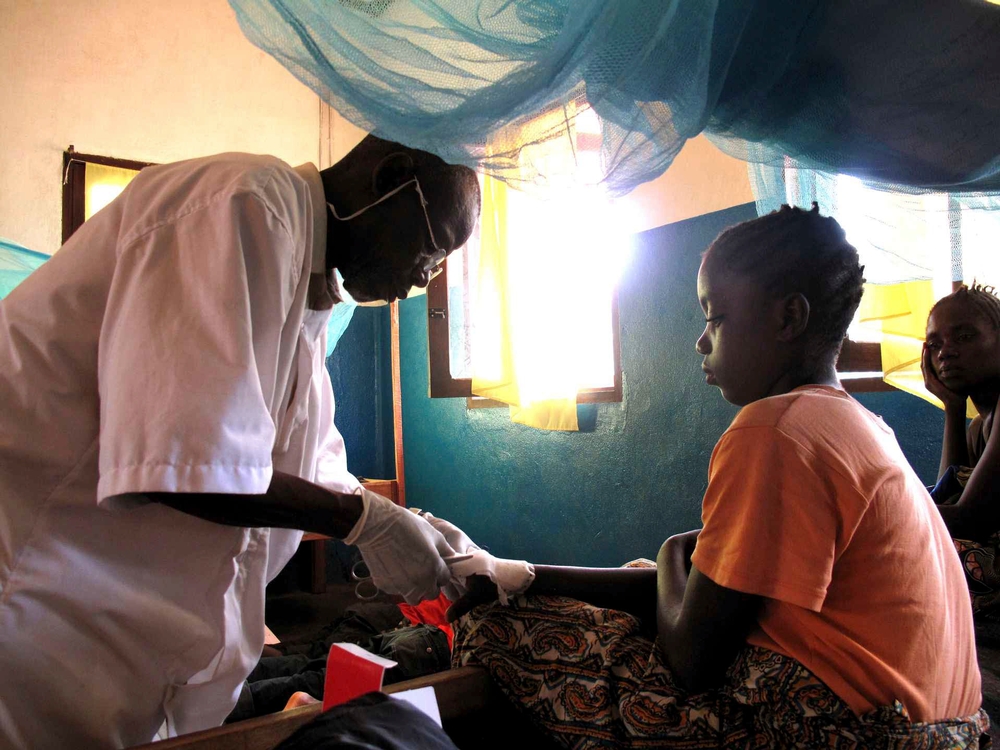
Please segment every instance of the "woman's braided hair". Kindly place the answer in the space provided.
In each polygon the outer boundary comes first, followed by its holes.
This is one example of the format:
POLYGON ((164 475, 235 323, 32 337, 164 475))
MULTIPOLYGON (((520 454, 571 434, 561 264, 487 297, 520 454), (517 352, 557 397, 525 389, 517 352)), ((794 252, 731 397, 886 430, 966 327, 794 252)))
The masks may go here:
POLYGON ((939 299, 931 309, 930 315, 943 303, 951 301, 963 301, 968 303, 992 325, 995 330, 1000 330, 1000 298, 997 297, 995 287, 974 283, 970 286, 964 285, 949 295, 939 299))
POLYGON ((818 205, 814 202, 811 211, 784 205, 777 211, 731 227, 720 234, 706 253, 728 270, 756 279, 769 294, 777 296, 793 293, 802 293, 811 305, 807 333, 811 340, 811 356, 824 356, 838 353, 862 296, 864 280, 857 250, 847 241, 845 232, 835 219, 819 215, 818 205))

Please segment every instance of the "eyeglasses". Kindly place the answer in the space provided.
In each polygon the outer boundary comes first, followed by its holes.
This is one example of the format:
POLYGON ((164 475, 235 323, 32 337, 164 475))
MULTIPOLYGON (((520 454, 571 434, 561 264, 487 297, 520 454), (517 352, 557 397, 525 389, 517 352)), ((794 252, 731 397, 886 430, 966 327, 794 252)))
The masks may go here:
POLYGON ((447 251, 440 248, 437 243, 431 224, 427 208, 428 204, 425 198, 418 179, 414 177, 410 180, 403 183, 379 198, 379 199, 346 217, 340 217, 332 204, 327 203, 334 217, 340 221, 348 221, 355 218, 375 206, 380 204, 412 184, 415 188, 420 201, 433 250, 431 254, 421 253, 425 259, 421 265, 421 270, 429 274, 432 278, 440 272, 439 266, 447 256, 447 251))

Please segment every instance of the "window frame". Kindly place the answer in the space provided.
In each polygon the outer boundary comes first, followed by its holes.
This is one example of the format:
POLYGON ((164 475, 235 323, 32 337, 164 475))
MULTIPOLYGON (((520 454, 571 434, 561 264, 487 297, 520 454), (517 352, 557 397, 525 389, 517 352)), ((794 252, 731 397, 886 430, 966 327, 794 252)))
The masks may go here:
POLYGON ((72 144, 63 152, 62 243, 65 243, 84 222, 85 218, 86 184, 86 168, 89 163, 138 171, 154 163, 150 163, 76 152, 72 144))
MULTIPOLYGON (((839 375, 849 374, 855 372, 882 372, 881 345, 877 342, 862 342, 845 339, 837 363, 837 371, 839 375)), ((897 390, 883 380, 882 376, 867 376, 859 378, 846 378, 842 380, 842 384, 847 392, 880 392, 897 390)))
MULTIPOLYGON (((472 381, 468 378, 453 378, 450 368, 450 337, 448 317, 448 259, 442 263, 442 271, 429 284, 426 292, 427 306, 429 376, 430 398, 467 398, 469 408, 499 405, 506 405, 492 400, 474 396, 472 392, 472 381)), ((622 401, 623 385, 621 360, 618 294, 617 290, 612 292, 611 311, 614 376, 614 385, 582 390, 577 394, 577 403, 614 403, 622 401)))

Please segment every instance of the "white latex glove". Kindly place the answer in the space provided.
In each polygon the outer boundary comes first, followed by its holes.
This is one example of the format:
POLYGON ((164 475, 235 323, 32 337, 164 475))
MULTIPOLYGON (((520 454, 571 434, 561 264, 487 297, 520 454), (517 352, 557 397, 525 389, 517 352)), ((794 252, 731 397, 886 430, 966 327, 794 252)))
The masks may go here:
POLYGON ((497 585, 498 598, 502 605, 508 605, 509 597, 520 594, 527 590, 535 579, 535 571, 533 565, 525 561, 498 558, 478 548, 469 552, 471 558, 453 561, 448 563, 453 575, 458 576, 464 579, 471 575, 485 575, 497 585))
POLYGON ((421 515, 426 520, 438 531, 443 535, 451 548, 458 554, 462 554, 481 549, 463 531, 453 524, 444 519, 435 517, 428 511, 423 511, 421 515))
POLYGON ((384 593, 402 595, 409 604, 437 598, 441 589, 451 581, 452 575, 443 558, 454 556, 454 552, 440 532, 434 529, 425 519, 398 506, 388 499, 362 488, 363 511, 355 526, 343 541, 357 546, 369 570, 373 583, 384 593))
MULTIPOLYGON (((453 524, 443 519, 435 517, 429 511, 423 511, 419 513, 434 528, 442 534, 449 545, 459 556, 481 549, 463 531, 453 524)), ((446 597, 453 602, 456 601, 468 591, 465 582, 465 576, 456 576, 452 568, 452 581, 442 589, 446 597)))

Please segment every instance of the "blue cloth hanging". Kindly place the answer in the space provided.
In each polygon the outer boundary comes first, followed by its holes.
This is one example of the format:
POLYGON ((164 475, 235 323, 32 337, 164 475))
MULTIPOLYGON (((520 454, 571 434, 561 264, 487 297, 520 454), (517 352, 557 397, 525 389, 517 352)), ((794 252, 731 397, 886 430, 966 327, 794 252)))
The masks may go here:
POLYGON ((33 271, 45 262, 50 256, 31 250, 11 241, 0 238, 0 299, 5 297, 33 271))
POLYGON ((1000 78, 1000 7, 957 0, 873 0, 867 3, 826 3, 813 0, 423 0, 230 0, 244 33, 357 126, 511 181, 545 181, 547 165, 531 161, 532 145, 562 141, 572 150, 579 116, 591 110, 600 118, 603 184, 619 194, 664 172, 687 139, 704 131, 725 151, 748 160, 781 165, 788 157, 800 166, 854 174, 870 180, 936 190, 1000 191, 1000 78))

